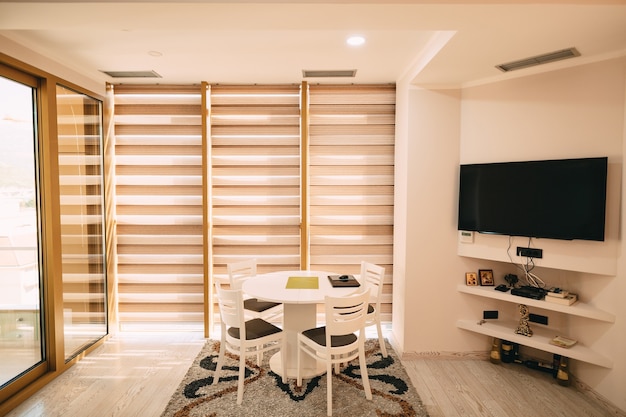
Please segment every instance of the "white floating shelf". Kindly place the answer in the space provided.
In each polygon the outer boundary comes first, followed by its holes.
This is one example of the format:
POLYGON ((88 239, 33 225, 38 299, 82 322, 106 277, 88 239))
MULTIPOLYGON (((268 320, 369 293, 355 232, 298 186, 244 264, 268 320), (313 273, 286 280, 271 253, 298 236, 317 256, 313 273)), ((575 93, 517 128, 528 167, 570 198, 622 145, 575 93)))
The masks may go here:
POLYGON ((458 320, 457 327, 474 332, 494 337, 538 349, 607 368, 612 368, 613 364, 612 360, 578 343, 570 348, 563 348, 550 344, 549 341, 559 333, 544 327, 532 326, 533 336, 529 337, 517 334, 514 332, 518 325, 516 321, 502 320, 489 320, 482 324, 478 324, 477 320, 458 320))
POLYGON ((495 299, 518 304, 524 304, 528 306, 540 308, 547 310, 554 311, 576 316, 584 317, 592 319, 611 323, 615 323, 615 315, 596 308, 579 301, 571 305, 567 306, 548 302, 544 300, 537 300, 514 295, 507 292, 496 291, 494 287, 468 286, 460 283, 457 288, 459 292, 495 299))

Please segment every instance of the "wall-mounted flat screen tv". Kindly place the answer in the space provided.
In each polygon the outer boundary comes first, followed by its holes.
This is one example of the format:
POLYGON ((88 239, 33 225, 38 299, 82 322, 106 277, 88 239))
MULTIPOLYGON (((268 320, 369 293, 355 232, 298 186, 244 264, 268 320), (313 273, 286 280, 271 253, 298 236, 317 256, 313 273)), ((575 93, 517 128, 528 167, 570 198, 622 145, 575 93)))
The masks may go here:
POLYGON ((607 169, 607 157, 474 164, 460 165, 460 176, 458 229, 476 232, 551 239, 604 241, 605 232, 607 169))

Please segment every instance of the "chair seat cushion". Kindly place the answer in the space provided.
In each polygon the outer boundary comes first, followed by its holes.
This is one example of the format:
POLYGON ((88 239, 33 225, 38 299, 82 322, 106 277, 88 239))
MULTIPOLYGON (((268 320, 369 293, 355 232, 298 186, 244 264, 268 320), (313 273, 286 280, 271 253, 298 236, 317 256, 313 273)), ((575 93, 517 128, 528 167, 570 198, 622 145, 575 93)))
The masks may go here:
MULTIPOLYGON (((268 322, 264 320, 259 318, 255 318, 250 320, 245 323, 246 327, 246 340, 251 340, 256 339, 283 331, 281 329, 268 322)), ((232 338, 240 339, 240 329, 238 328, 232 327, 228 329, 228 333, 232 338)))
MULTIPOLYGON (((301 333, 319 345, 326 346, 326 327, 320 327, 318 328, 314 328, 305 331, 301 333)), ((356 342, 358 338, 355 334, 351 333, 350 334, 344 335, 331 336, 331 346, 336 347, 345 346, 356 342)))
POLYGON ((256 298, 252 298, 244 300, 244 309, 255 312, 260 313, 269 310, 269 309, 280 305, 280 303, 259 300, 256 298))

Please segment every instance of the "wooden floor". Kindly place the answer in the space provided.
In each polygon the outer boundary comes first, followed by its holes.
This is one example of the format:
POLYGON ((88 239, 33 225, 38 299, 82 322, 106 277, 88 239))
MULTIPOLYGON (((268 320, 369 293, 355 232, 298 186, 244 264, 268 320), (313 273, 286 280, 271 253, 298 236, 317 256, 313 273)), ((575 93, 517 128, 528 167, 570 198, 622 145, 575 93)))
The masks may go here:
POLYGON ((423 358, 404 362, 408 373, 431 417, 456 416, 521 416, 528 417, 561 416, 565 417, 614 416, 625 416, 626 414, 603 403, 588 392, 583 392, 574 386, 566 387, 560 386, 552 375, 515 364, 493 364, 487 360, 467 359, 423 358))
MULTIPOLYGON (((122 333, 109 339, 106 343, 7 415, 9 417, 81 417, 86 416, 159 417, 205 340, 199 332, 175 333, 122 333)), ((624 416, 618 411, 610 412, 591 396, 571 387, 560 387, 550 375, 515 365, 503 364, 495 365, 486 360, 468 359, 421 358, 403 362, 431 417, 512 416, 536 417, 553 416, 624 416)))

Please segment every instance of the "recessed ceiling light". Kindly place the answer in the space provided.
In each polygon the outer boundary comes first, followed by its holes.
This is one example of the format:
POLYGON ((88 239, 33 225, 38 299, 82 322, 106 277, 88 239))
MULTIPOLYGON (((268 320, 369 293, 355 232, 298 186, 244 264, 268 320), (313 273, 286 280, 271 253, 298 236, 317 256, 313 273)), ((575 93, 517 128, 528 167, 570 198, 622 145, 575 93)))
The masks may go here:
POLYGON ((365 39, 363 36, 357 35, 353 35, 355 36, 350 36, 346 41, 348 45, 353 46, 359 46, 364 44, 365 43, 365 39))
POLYGON ((161 57, 163 54, 159 51, 152 50, 148 52, 149 55, 155 57, 161 57))

